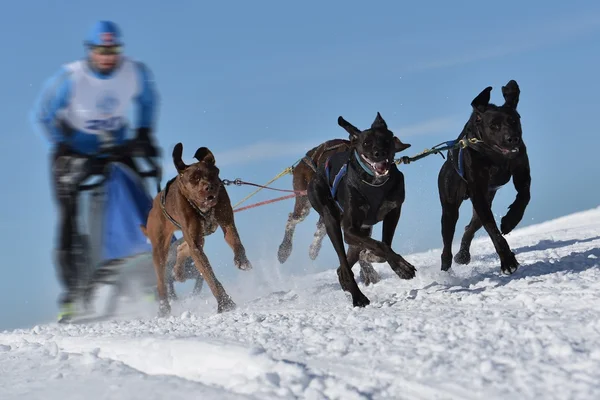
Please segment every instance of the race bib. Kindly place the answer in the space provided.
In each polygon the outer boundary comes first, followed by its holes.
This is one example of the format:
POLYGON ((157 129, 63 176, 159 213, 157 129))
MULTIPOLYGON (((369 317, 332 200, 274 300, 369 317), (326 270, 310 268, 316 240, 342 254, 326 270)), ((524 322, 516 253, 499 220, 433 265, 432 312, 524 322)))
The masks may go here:
POLYGON ((115 116, 110 118, 102 119, 94 119, 85 121, 85 129, 96 131, 114 131, 119 129, 123 124, 123 118, 119 116, 115 116))

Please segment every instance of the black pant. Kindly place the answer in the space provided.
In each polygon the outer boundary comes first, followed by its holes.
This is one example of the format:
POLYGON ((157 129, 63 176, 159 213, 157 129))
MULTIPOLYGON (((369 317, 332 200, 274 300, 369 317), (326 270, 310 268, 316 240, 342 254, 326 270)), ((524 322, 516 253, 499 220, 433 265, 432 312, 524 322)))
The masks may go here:
MULTIPOLYGON (((65 290, 58 303, 66 303, 74 301, 80 293, 80 271, 82 262, 85 258, 86 247, 82 240, 78 227, 79 205, 79 193, 78 186, 90 176, 102 173, 105 165, 101 160, 93 159, 77 153, 63 146, 59 146, 51 155, 51 168, 53 196, 58 206, 58 225, 57 240, 55 244, 55 260, 61 284, 65 290)), ((137 167, 132 159, 128 158, 121 161, 138 173, 137 167)))

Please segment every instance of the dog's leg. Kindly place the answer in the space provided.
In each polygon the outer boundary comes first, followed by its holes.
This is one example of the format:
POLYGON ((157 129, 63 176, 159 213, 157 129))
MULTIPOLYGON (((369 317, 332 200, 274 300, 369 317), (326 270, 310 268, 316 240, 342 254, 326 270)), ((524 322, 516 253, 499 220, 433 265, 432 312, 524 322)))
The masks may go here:
POLYGON ((441 256, 441 263, 442 261, 441 270, 444 271, 448 271, 452 265, 452 244, 454 237, 456 226, 459 216, 459 204, 450 202, 442 202, 442 208, 441 227, 443 242, 443 248, 441 256))
POLYGON ((192 292, 192 296, 199 296, 201 292, 203 286, 204 280, 201 276, 197 276, 196 281, 192 292))
POLYGON ((226 292, 224 288, 215 275, 207 257, 203 250, 204 244, 204 238, 202 234, 199 230, 199 226, 194 225, 184 228, 184 237, 189 246, 191 255, 197 269, 206 282, 217 301, 218 307, 218 313, 229 311, 235 309, 236 305, 226 292))
POLYGON ((459 209, 466 196, 467 190, 467 185, 454 170, 452 164, 447 160, 442 166, 438 175, 438 187, 439 197, 442 209, 441 226, 441 231, 443 242, 443 248, 441 256, 441 271, 448 271, 452 265, 452 243, 454 238, 456 226, 459 216, 459 209))
MULTIPOLYGON (((220 193, 215 215, 217 222, 223 231, 225 240, 233 251, 234 255, 234 263, 237 268, 241 270, 248 270, 252 269, 252 266, 246 255, 246 252, 241 240, 235 224, 233 210, 231 206, 231 202, 226 190, 224 188, 220 193)), ((204 278, 209 282, 205 275, 204 278)))
POLYGON ((166 279, 168 298, 169 300, 173 300, 174 301, 178 300, 178 296, 176 294, 174 287, 174 280, 172 276, 168 274, 165 279, 166 279))
POLYGON ((195 279, 195 284, 192 292, 192 296, 198 296, 201 292, 203 286, 204 280, 202 276, 195 267, 191 271, 187 268, 192 268, 193 259, 192 259, 189 248, 189 245, 184 241, 178 246, 176 266, 179 265, 180 270, 182 282, 188 279, 195 279))
POLYGON ((326 234, 326 228, 322 216, 319 216, 316 226, 316 230, 314 234, 313 240, 309 248, 309 256, 311 260, 315 260, 319 253, 322 246, 322 242, 326 234))
MULTIPOLYGON (((389 211, 384 218, 382 226, 382 242, 391 249, 391 247, 395 233, 401 214, 401 203, 397 207, 389 211)), ((414 273, 410 277, 410 271, 415 271, 415 267, 398 254, 396 258, 396 262, 392 262, 388 261, 388 263, 394 272, 402 279, 410 279, 414 277, 414 273)))
POLYGON ((370 263, 361 259, 361 254, 362 248, 354 246, 349 246, 347 254, 348 263, 353 267, 358 261, 360 268, 360 278, 365 285, 367 286, 378 283, 380 280, 379 274, 377 272, 370 263))
MULTIPOLYGON (((359 257, 358 261, 360 266, 360 278, 366 286, 380 282, 380 276, 374 268, 371 262, 377 262, 381 263, 385 262, 385 259, 376 256, 369 251, 358 247, 351 247, 351 249, 355 249, 359 253, 358 257, 359 257)), ((372 234, 373 227, 369 227, 368 229, 365 229, 365 233, 370 237, 372 234)), ((350 255, 347 256, 350 258, 350 255)))
POLYGON ((531 179, 528 159, 525 157, 523 161, 513 170, 513 183, 517 193, 515 201, 509 206, 509 210, 505 216, 501 220, 501 232, 505 235, 511 232, 518 224, 522 219, 527 206, 529 203, 531 197, 530 192, 531 179))
POLYGON ((248 270, 252 269, 252 265, 248 259, 246 255, 245 249, 241 242, 239 235, 236 228, 234 224, 221 226, 224 232, 225 239, 233 251, 234 253, 234 263, 237 268, 241 270, 248 270))
POLYGON ((157 289, 159 301, 159 316, 165 316, 169 314, 171 309, 169 302, 166 281, 166 268, 167 258, 170 242, 170 232, 160 231, 153 235, 152 246, 153 258, 157 280, 157 289))
POLYGON ((309 184, 308 192, 310 202, 313 207, 322 217, 325 225, 327 234, 337 254, 340 264, 339 268, 337 269, 338 279, 343 290, 348 292, 352 295, 353 306, 358 307, 364 307, 370 304, 369 300, 360 290, 356 282, 350 265, 347 259, 341 227, 341 218, 340 213, 328 190, 327 185, 317 178, 312 180, 309 184))
POLYGON ((473 194, 471 198, 473 206, 483 225, 493 243, 497 253, 501 261, 501 269, 504 274, 513 274, 518 268, 518 263, 514 254, 511 250, 507 242, 498 228, 484 191, 481 187, 487 188, 487 181, 485 185, 479 184, 473 184, 469 186, 469 190, 473 194))
MULTIPOLYGON (((401 256, 392 250, 391 245, 374 239, 369 236, 364 234, 361 224, 365 217, 365 211, 358 206, 349 205, 345 211, 343 224, 344 228, 344 237, 347 244, 351 246, 356 246, 368 251, 376 257, 384 258, 397 275, 402 279, 410 279, 414 278, 416 271, 415 267, 408 262, 401 256)), ((400 209, 397 208, 387 213, 382 224, 389 230, 394 230, 400 215, 400 209)), ((362 196, 350 186, 350 198, 360 199, 362 196)))
POLYGON ((278 259, 281 264, 285 263, 291 254, 292 250, 292 241, 296 225, 303 221, 310 214, 310 204, 306 196, 298 196, 295 201, 294 212, 290 213, 288 219, 283 240, 278 249, 278 259))
POLYGON ((175 264, 173 268, 173 274, 175 279, 180 282, 184 282, 186 277, 185 276, 185 271, 184 264, 187 258, 190 257, 189 245, 184 240, 177 248, 176 259, 175 264))
POLYGON ((348 245, 362 247, 367 249, 377 257, 381 257, 385 259, 396 274, 402 279, 410 279, 414 278, 416 271, 415 267, 407 261, 400 255, 393 251, 392 247, 384 243, 373 239, 369 237, 362 236, 356 227, 350 227, 344 231, 345 240, 348 245))
MULTIPOLYGON (((470 262, 471 257, 470 254, 470 247, 473 239, 477 231, 483 226, 474 208, 472 218, 468 225, 465 227, 465 231, 462 238, 459 252, 454 256, 454 261, 459 264, 468 265, 470 262)), ((487 193, 488 203, 491 206, 496 193, 496 191, 491 191, 487 193)))
POLYGON ((378 283, 381 279, 378 273, 374 268, 372 264, 366 261, 359 259, 360 271, 360 277, 364 284, 367 286, 378 283))

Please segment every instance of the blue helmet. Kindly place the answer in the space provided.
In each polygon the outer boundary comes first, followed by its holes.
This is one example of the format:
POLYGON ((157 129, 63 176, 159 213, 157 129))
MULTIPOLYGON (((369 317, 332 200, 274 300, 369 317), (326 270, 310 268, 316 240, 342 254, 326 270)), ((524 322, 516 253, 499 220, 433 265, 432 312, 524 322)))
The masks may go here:
POLYGON ((121 32, 117 24, 111 21, 102 20, 95 23, 90 30, 84 42, 85 46, 115 46, 113 45, 121 46, 123 45, 121 32))

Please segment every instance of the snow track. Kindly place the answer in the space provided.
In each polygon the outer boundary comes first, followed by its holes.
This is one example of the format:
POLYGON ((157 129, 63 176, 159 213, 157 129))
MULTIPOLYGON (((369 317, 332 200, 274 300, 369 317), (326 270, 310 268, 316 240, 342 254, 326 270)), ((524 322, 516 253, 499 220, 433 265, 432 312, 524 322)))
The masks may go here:
POLYGON ((449 274, 439 270, 439 249, 405 257, 417 266, 417 277, 411 281, 400 281, 385 264, 376 266, 383 278, 379 284, 363 289, 372 302, 366 309, 353 309, 348 295, 341 291, 334 270, 285 282, 266 294, 243 303, 233 312, 215 316, 213 303, 197 305, 192 311, 164 319, 151 318, 68 326, 47 325, 0 334, 0 399, 44 398, 131 399, 185 398, 333 399, 600 399, 600 207, 516 231, 507 237, 522 266, 513 276, 500 275, 499 261, 487 236, 474 241, 470 266, 454 266, 449 274))

